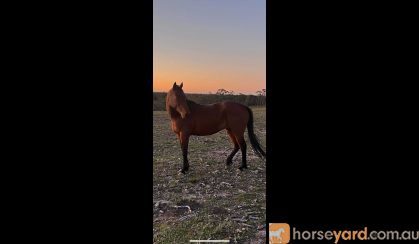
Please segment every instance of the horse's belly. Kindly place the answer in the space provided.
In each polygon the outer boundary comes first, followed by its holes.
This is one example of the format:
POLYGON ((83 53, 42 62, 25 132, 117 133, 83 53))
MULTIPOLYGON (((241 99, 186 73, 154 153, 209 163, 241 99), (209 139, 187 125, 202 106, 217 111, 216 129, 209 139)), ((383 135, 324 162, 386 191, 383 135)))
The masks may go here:
POLYGON ((223 129, 219 129, 215 130, 200 130, 194 131, 193 130, 192 135, 202 136, 206 136, 214 134, 222 130, 223 129))
POLYGON ((196 124, 194 129, 192 132, 193 135, 203 136, 210 135, 214 134, 226 128, 226 127, 225 123, 216 123, 212 124, 206 123, 202 123, 200 124, 196 124))

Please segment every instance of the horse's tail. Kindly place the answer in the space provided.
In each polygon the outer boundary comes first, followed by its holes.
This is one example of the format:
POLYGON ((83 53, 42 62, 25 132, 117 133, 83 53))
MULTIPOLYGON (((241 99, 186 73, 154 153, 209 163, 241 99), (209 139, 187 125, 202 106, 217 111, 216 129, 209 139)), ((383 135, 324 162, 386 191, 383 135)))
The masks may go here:
POLYGON ((246 106, 247 109, 249 114, 249 119, 247 124, 247 128, 248 134, 250 141, 252 147, 257 156, 258 156, 261 158, 266 158, 266 154, 263 149, 262 149, 258 139, 254 133, 253 123, 254 124, 253 118, 253 114, 252 110, 248 107, 246 106))

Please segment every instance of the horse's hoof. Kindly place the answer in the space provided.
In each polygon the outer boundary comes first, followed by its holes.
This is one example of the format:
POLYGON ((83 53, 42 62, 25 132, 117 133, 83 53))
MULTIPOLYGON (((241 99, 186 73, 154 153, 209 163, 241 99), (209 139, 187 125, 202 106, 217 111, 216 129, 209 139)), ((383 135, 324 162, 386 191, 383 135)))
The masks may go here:
POLYGON ((244 170, 242 169, 247 169, 247 166, 245 165, 243 165, 238 168, 242 171, 244 170))
POLYGON ((188 170, 188 168, 183 168, 180 170, 178 171, 182 173, 182 174, 186 174, 186 173, 188 170))
POLYGON ((226 164, 228 166, 232 165, 233 162, 231 161, 227 161, 226 164))

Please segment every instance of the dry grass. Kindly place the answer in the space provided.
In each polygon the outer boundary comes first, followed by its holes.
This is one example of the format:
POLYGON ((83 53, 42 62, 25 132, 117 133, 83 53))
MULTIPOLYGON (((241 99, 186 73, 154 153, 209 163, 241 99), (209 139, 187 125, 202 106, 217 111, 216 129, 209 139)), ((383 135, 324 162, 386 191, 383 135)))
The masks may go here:
MULTIPOLYGON (((225 131, 207 137, 190 137, 189 152, 190 171, 185 175, 179 174, 178 171, 182 165, 180 146, 176 136, 170 129, 170 123, 167 113, 162 111, 154 111, 153 143, 153 234, 154 243, 188 243, 192 239, 229 239, 231 243, 265 243, 265 211, 266 207, 265 196, 266 191, 265 162, 254 155, 248 142, 248 169, 242 172, 237 169, 240 164, 241 152, 237 153, 232 166, 226 168, 225 161, 232 148, 231 144, 225 131)), ((264 108, 252 108, 254 113, 255 131, 264 147, 266 144, 266 120, 264 108)))

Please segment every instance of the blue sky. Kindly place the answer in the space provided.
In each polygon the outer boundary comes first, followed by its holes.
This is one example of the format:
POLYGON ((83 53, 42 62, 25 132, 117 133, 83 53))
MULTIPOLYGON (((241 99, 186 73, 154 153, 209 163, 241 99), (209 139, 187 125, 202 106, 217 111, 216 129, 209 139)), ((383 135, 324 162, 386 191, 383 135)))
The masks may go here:
POLYGON ((214 92, 219 88, 245 93, 253 93, 266 87, 265 83, 266 77, 266 4, 264 0, 154 0, 153 23, 154 91, 166 91, 174 81, 184 82, 186 92, 197 92, 201 93, 214 92))

